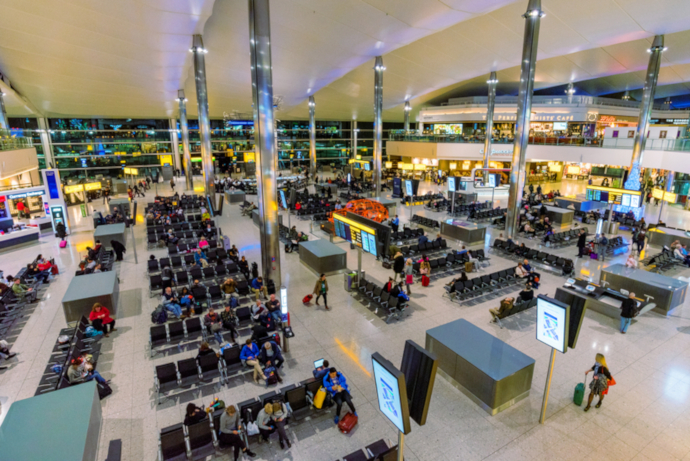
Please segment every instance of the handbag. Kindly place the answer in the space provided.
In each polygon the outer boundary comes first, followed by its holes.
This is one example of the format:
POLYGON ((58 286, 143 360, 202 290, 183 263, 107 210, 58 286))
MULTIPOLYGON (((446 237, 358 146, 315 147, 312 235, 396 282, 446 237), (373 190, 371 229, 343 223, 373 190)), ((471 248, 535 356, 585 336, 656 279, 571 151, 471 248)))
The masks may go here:
POLYGON ((210 328, 212 333, 215 333, 220 331, 222 327, 220 323, 212 323, 210 328))

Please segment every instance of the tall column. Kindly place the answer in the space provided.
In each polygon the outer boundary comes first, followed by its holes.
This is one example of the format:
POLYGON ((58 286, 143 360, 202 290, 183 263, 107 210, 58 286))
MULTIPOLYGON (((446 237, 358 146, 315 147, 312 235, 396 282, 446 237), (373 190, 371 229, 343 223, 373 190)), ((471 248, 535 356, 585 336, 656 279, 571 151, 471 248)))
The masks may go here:
POLYGON ((534 78, 537 59, 537 54, 540 20, 544 15, 541 9, 541 0, 529 0, 527 12, 523 16, 525 20, 525 27, 523 43, 523 50, 521 64, 521 76, 519 88, 515 137, 510 180, 509 196, 506 225, 506 236, 511 239, 517 236, 521 202, 525 179, 526 155, 529 134, 534 78))
POLYGON ((572 105, 573 95, 575 92, 574 86, 572 82, 569 82, 567 88, 565 92, 567 96, 567 103, 572 105))
POLYGON ((260 172, 257 176, 259 213, 260 217, 260 236, 262 271, 265 281, 273 280, 277 289, 281 286, 280 250, 278 213, 276 164, 278 155, 275 140, 275 131, 273 105, 272 71, 270 35, 270 17, 269 0, 248 0, 252 84, 255 138, 257 154, 257 162, 260 172))
POLYGON ((49 124, 47 119, 39 117, 37 120, 39 129, 41 143, 43 151, 46 164, 46 168, 50 169, 55 167, 55 164, 52 144, 50 134, 49 124))
POLYGON ((315 129, 315 101, 313 96, 309 96, 308 107, 309 105, 309 147, 310 169, 311 174, 315 176, 317 167, 316 152, 315 129))
POLYGON ((372 173, 373 171, 373 181, 375 185, 375 197, 379 197, 381 192, 382 160, 382 116, 383 94, 383 72, 385 69, 381 56, 377 56, 375 60, 375 84, 374 107, 374 155, 372 173))
MULTIPOLYGON (((487 82, 488 86, 488 96, 487 107, 486 128, 484 148, 483 168, 489 168, 489 160, 491 155, 492 143, 493 120, 495 103, 496 87, 498 80, 495 72, 491 72, 490 78, 487 82)), ((485 186, 488 182, 488 170, 484 170, 484 180, 485 186)))
POLYGON ((205 55, 208 51, 203 47, 202 35, 194 35, 191 51, 193 55, 194 69, 198 110, 199 133, 201 146, 202 170, 204 179, 205 195, 210 195, 213 200, 215 200, 214 180, 214 170, 211 143, 210 123, 209 114, 205 67, 205 55))
POLYGON ((5 93, 0 90, 0 129, 7 130, 11 129, 10 128, 10 127, 5 107, 4 100, 5 93))
POLYGON ((352 159, 356 159, 357 153, 358 135, 357 120, 353 118, 352 125, 352 131, 351 135, 352 141, 352 150, 351 157, 352 159))
POLYGON ((640 183, 639 179, 645 147, 649 122, 654 101, 654 95, 657 84, 662 52, 666 50, 664 46, 664 35, 657 35, 654 39, 652 47, 648 50, 650 57, 645 80, 640 107, 640 112, 634 141, 630 172, 623 188, 631 190, 640 190, 640 183))
POLYGON ((174 168, 181 170, 181 164, 179 144, 179 140, 177 126, 177 119, 171 118, 169 121, 169 129, 171 142, 171 146, 174 168))
POLYGON ((407 135, 409 131, 409 117, 411 110, 411 106, 409 102, 410 101, 405 101, 404 112, 404 127, 405 135, 407 135))
POLYGON ((185 173, 187 191, 193 191, 193 186, 192 165, 189 144, 189 136, 186 103, 187 101, 183 88, 178 91, 179 112, 181 136, 183 151, 183 162, 185 173))

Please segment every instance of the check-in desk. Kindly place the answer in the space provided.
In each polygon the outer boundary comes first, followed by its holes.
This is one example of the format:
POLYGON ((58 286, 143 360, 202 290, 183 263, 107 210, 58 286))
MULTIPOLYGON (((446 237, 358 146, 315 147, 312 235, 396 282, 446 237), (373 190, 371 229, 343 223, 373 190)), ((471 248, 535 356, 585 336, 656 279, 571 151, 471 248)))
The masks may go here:
POLYGON ((50 217, 45 216, 32 218, 29 221, 30 226, 38 228, 42 232, 52 232, 53 228, 52 225, 52 221, 50 217))
POLYGON ((299 243, 299 249, 300 261, 318 274, 331 274, 347 268, 347 252, 337 245, 323 239, 319 239, 299 243))
POLYGON ((602 202, 592 201, 585 201, 573 198, 555 197, 554 201, 559 207, 564 208, 568 208, 570 205, 575 211, 584 212, 588 212, 599 209, 607 209, 607 204, 602 202))
POLYGON ((529 395, 534 368, 535 360, 464 319, 461 319, 427 330, 425 348, 438 356, 438 372, 492 416, 511 406, 529 395))
POLYGON ((662 247, 665 246, 670 247, 673 242, 677 240, 682 244, 690 247, 690 236, 686 235, 685 230, 674 229, 662 226, 650 229, 647 232, 649 244, 662 247))
POLYGON ((240 190, 229 190, 225 192, 225 201, 228 203, 243 203, 246 199, 246 195, 244 191, 240 190))
POLYGON ((117 241, 126 246, 126 231, 124 223, 115 223, 117 224, 102 225, 98 226, 94 232, 94 241, 99 240, 106 247, 110 247, 111 240, 117 241))
POLYGON ((599 285, 616 290, 624 289, 635 293, 637 298, 654 302, 656 306, 653 310, 664 315, 668 315, 677 307, 683 305, 685 299, 688 286, 686 282, 659 274, 639 269, 628 268, 621 264, 615 264, 601 270, 599 285))
MULTIPOLYGON (((558 227, 563 228, 572 225, 574 217, 574 211, 567 209, 551 206, 545 206, 546 210, 546 216, 553 227, 558 228, 558 227)), ((533 210, 538 212, 542 206, 534 206, 533 210)))
POLYGON ((131 215, 130 208, 130 203, 129 199, 125 198, 117 198, 115 199, 111 199, 108 205, 109 205, 110 214, 114 214, 114 209, 118 209, 121 215, 126 216, 131 215))
POLYGON ((34 241, 38 241, 40 233, 39 229, 35 227, 26 227, 20 230, 5 231, 4 235, 0 235, 0 249, 10 248, 17 245, 34 241))
POLYGON ((472 222, 463 221, 462 219, 453 219, 452 218, 440 222, 440 231, 441 235, 450 238, 464 242, 470 245, 484 243, 486 234, 486 227, 472 222))
MULTIPOLYGON (((555 299, 563 302, 571 306, 584 303, 584 309, 597 312, 617 320, 620 318, 622 303, 628 296, 621 293, 613 289, 600 286, 581 279, 568 279, 562 288, 557 288, 555 296, 555 299)), ((636 294, 637 301, 640 311, 638 316, 650 311, 656 307, 655 302, 641 299, 637 292, 631 291, 636 294)))
POLYGON ((63 308, 67 323, 78 321, 82 315, 89 316, 93 305, 97 302, 108 308, 111 314, 116 314, 117 304, 119 296, 119 285, 116 271, 105 272, 74 276, 62 300, 63 308))

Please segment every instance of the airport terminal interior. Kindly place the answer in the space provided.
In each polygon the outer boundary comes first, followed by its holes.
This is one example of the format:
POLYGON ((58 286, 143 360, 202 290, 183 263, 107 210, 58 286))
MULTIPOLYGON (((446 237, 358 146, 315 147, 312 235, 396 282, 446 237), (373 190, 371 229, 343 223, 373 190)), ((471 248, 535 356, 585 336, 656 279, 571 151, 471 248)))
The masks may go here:
POLYGON ((241 460, 301 461, 590 460, 690 460, 690 71, 690 2, 663 0, 337 0, 203 0, 56 2, 4 2, 0 15, 0 461, 241 460))

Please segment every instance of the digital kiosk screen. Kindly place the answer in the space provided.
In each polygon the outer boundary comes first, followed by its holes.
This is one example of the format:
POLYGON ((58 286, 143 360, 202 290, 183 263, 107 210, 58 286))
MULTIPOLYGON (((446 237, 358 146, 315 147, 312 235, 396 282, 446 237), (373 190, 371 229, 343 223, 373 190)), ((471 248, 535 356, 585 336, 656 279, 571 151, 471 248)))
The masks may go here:
POLYGON ((568 341, 569 306, 561 302, 539 294, 537 301, 537 322, 536 335, 538 340, 563 353, 567 351, 568 341))

